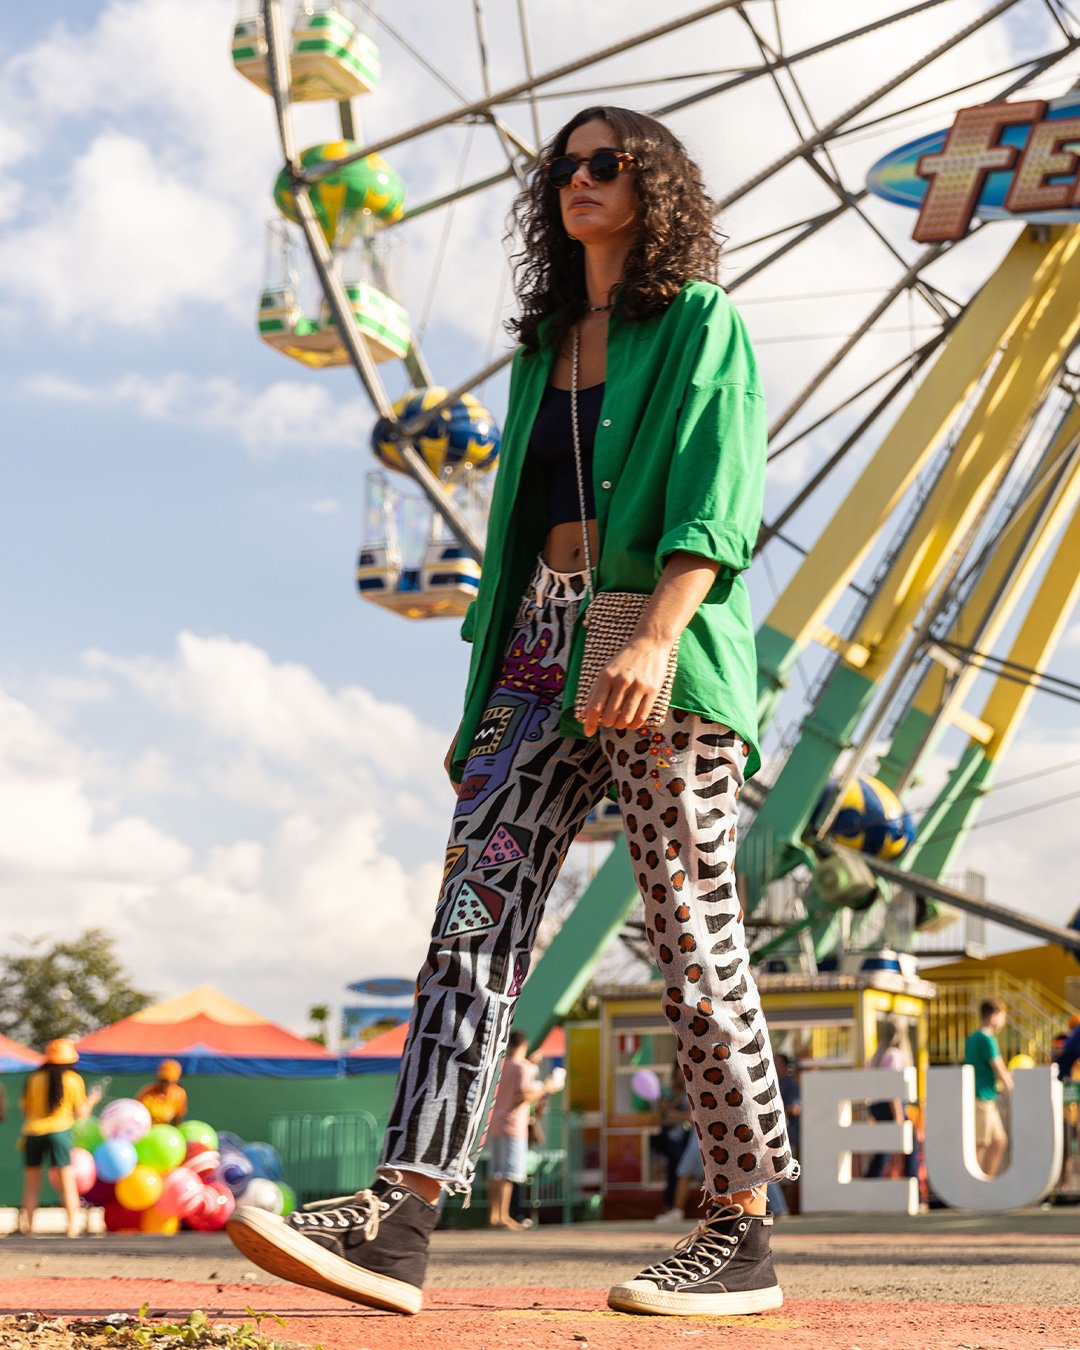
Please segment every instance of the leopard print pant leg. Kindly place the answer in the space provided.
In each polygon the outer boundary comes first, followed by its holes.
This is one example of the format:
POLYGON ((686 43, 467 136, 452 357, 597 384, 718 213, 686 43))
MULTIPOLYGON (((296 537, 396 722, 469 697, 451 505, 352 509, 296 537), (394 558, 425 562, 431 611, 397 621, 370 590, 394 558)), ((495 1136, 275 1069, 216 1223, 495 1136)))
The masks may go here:
POLYGON ((799 1166, 792 1156, 768 1032, 750 967, 734 873, 738 792, 742 784, 746 748, 733 731, 687 712, 673 710, 658 731, 601 732, 601 743, 616 781, 631 860, 645 906, 647 932, 664 981, 663 1009, 674 1034, 710 1192, 722 1196, 798 1175, 799 1166))

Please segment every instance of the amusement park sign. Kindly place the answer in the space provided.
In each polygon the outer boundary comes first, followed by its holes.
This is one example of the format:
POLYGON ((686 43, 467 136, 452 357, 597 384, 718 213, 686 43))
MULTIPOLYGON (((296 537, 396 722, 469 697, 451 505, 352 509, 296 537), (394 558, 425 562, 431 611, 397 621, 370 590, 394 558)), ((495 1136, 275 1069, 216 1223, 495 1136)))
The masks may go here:
POLYGON ((1080 223, 1080 101, 1074 94, 1053 101, 1033 100, 987 104, 960 110, 950 128, 902 146, 879 161, 868 171, 868 188, 875 194, 893 202, 920 209, 913 239, 928 243, 960 239, 975 215, 981 219, 1025 219, 1042 223, 1080 223))

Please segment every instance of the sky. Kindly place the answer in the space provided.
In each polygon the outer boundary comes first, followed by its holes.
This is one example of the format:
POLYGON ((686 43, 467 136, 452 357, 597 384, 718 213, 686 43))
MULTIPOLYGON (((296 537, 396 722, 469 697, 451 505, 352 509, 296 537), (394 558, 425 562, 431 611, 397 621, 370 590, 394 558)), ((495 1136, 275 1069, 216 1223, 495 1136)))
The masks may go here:
MULTIPOLYGON (((468 652, 451 621, 410 624, 358 599, 352 573, 361 536, 372 412, 350 371, 309 372, 259 343, 254 323, 280 157, 270 99, 231 69, 232 0, 53 0, 45 20, 28 5, 0 15, 0 393, 4 399, 0 630, 0 944, 7 952, 99 925, 111 932, 135 983, 162 998, 205 981, 299 1031, 312 1003, 339 1003, 349 980, 414 973, 425 947, 452 797, 440 765, 458 716, 468 652)), ((911 212, 870 199, 864 209, 881 236, 847 217, 734 293, 757 344, 771 412, 781 411, 915 254, 911 212)), ((500 323, 513 312, 503 237, 511 190, 507 184, 402 226, 395 264, 402 294, 439 383, 454 386, 508 347, 500 323)), ((400 0, 374 30, 385 68, 380 89, 357 103, 364 137, 373 141, 449 109, 484 90, 470 0, 441 0, 437 31, 425 0, 400 0)), ((721 14, 562 81, 538 109, 545 139, 581 104, 605 98, 652 110, 758 54, 735 16, 721 14)), ((985 872, 991 897, 1065 922, 1077 904, 1066 804, 971 834, 960 863, 985 872)), ((989 7, 983 0, 954 0, 800 66, 801 124, 828 122, 989 7)), ((669 116, 721 198, 793 143, 791 121, 765 79, 669 116)), ((999 777, 1029 779, 994 794, 986 818, 1080 788, 1080 733, 1071 706, 1036 698, 999 777)), ((1003 18, 888 96, 891 110, 1003 69, 1055 40, 1042 0, 1022 0, 1003 18)), ((530 0, 533 59, 541 71, 657 23, 648 0, 530 0)), ((491 129, 453 127, 388 151, 413 203, 430 200, 505 164, 491 129)), ((729 283, 763 250, 746 242, 834 200, 800 161, 725 211, 729 283)), ((933 331, 928 307, 901 299, 793 426, 803 425, 933 331)), ((835 147, 836 165, 850 187, 886 149, 947 125, 956 108, 992 96, 1008 77, 854 135, 835 147)), ((776 13, 789 51, 899 8, 878 0, 831 0, 828 7, 754 2, 749 9, 771 41, 776 13)), ((979 230, 931 273, 943 290, 966 299, 1013 242, 1015 225, 979 230)), ((491 87, 509 87, 524 74, 516 5, 486 6, 491 87)), ((775 463, 766 515, 787 500, 865 402, 775 463)), ((791 525, 803 545, 816 538, 880 435, 879 428, 791 525)), ((749 577, 758 616, 764 616, 796 560, 780 548, 749 577)), ((296 109, 301 147, 337 137, 331 104, 296 109)), ((820 658, 809 653, 779 723, 793 725, 820 658)), ((1080 73, 1075 53, 1038 86, 1045 98, 1063 93, 1080 73)), ((1052 669, 1075 670, 1080 627, 1073 622, 1052 669)), ((959 745, 947 740, 918 796, 925 802, 959 745)), ((506 121, 530 140, 532 111, 524 101, 506 107, 506 121)), ((505 379, 494 378, 480 391, 498 420, 505 408, 505 379)), ((408 388, 402 368, 383 367, 392 397, 408 388)))

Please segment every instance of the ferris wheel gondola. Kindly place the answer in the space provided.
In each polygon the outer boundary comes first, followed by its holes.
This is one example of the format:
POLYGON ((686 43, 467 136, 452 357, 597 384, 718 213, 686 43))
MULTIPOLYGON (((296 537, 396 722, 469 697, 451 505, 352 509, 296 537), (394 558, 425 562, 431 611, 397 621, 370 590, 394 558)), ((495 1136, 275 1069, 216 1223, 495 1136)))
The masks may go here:
MULTIPOLYGON (((303 0, 297 11, 290 43, 290 98, 295 102, 343 100, 371 91, 378 85, 381 72, 378 48, 365 29, 366 9, 351 0, 303 0)), ((267 67, 268 46, 263 16, 254 0, 243 0, 233 33, 232 58, 237 71, 267 94, 272 88, 267 67)))

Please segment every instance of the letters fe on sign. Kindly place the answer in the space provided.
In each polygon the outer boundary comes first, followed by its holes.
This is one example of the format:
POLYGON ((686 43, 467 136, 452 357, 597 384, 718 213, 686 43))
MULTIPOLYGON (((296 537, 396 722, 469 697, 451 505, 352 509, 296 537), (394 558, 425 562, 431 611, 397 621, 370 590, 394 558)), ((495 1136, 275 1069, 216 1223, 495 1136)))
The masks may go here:
POLYGON ((920 210, 912 238, 927 243, 961 239, 975 215, 983 220, 1021 219, 1048 224, 1080 223, 1080 98, 1074 93, 1050 102, 1038 99, 988 104, 959 110, 951 128, 916 140, 888 154, 869 170, 867 185, 876 196, 920 210))

